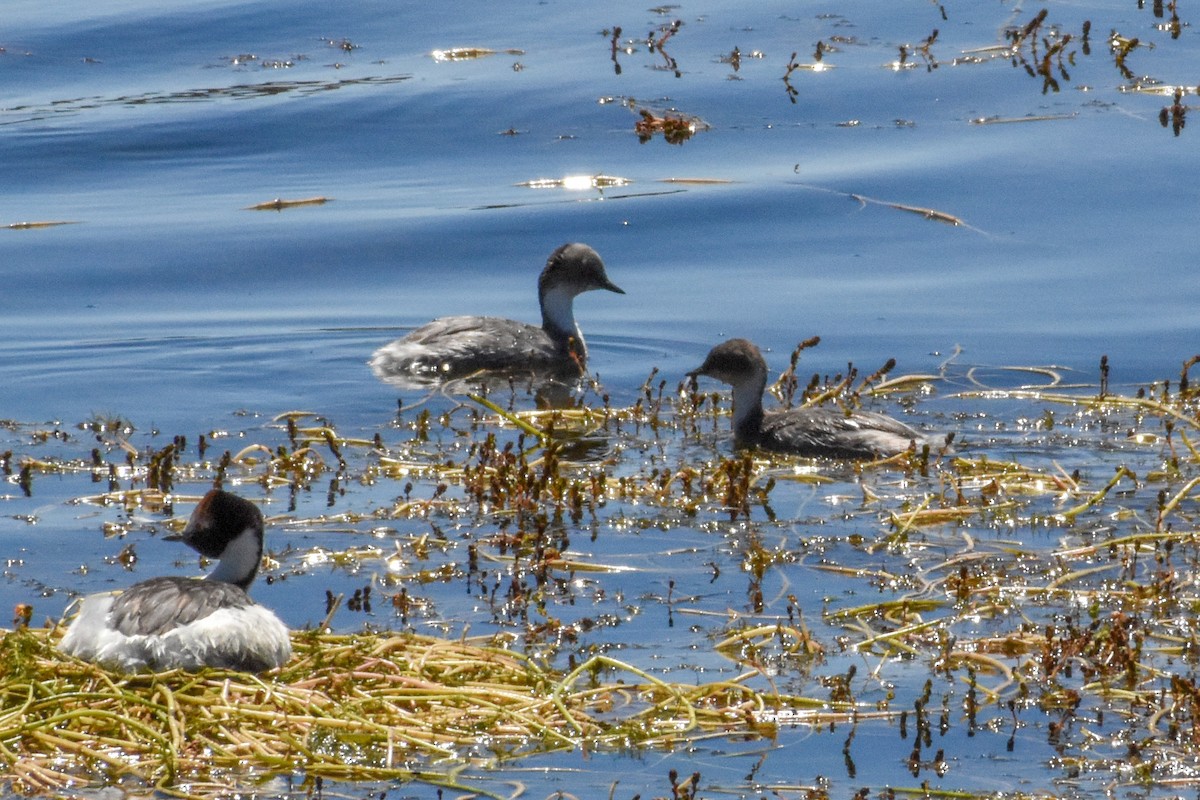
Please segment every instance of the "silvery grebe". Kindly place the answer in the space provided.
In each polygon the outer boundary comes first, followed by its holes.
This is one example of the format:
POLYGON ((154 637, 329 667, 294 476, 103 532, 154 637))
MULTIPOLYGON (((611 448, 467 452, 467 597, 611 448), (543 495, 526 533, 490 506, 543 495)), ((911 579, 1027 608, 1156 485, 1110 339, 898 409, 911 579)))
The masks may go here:
POLYGON ((757 346, 745 339, 731 339, 713 348, 699 368, 688 373, 688 377, 707 376, 731 385, 733 389, 733 428, 736 447, 753 447, 811 457, 870 458, 893 455, 924 443, 926 437, 904 424, 883 414, 861 411, 847 413, 840 409, 823 407, 809 407, 764 413, 762 401, 768 374, 767 365, 757 346))
POLYGON ((568 243, 554 250, 538 279, 538 293, 542 316, 542 327, 500 318, 472 316, 456 316, 439 318, 378 349, 369 362, 374 373, 382 379, 454 380, 481 371, 535 373, 580 376, 586 367, 587 351, 582 334, 574 318, 573 301, 581 293, 599 289, 624 294, 607 276, 603 262, 594 249, 582 243, 568 243))
POLYGON ((206 557, 220 559, 216 568, 204 579, 159 577, 140 582, 120 592, 87 596, 59 646, 64 653, 124 671, 182 669, 196 670, 206 666, 258 672, 283 665, 292 655, 288 630, 274 613, 256 604, 246 592, 259 570, 263 548, 263 515, 253 503, 229 492, 211 490, 199 501, 182 533, 164 538, 182 541, 206 557))

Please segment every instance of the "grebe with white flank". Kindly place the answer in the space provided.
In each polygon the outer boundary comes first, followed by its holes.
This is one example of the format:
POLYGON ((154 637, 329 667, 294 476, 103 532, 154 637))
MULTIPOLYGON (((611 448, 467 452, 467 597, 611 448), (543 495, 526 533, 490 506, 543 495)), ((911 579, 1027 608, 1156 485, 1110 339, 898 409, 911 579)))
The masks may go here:
POLYGON ((182 533, 164 538, 182 541, 206 557, 219 559, 218 565, 204 580, 171 576, 148 579, 120 592, 87 596, 59 646, 63 653, 124 671, 181 669, 196 670, 206 666, 258 672, 283 665, 291 656, 290 632, 274 613, 255 603, 246 592, 259 570, 263 549, 263 515, 253 503, 229 492, 211 490, 199 501, 182 533))
POLYGON ((731 339, 713 348, 699 368, 688 373, 688 377, 707 376, 733 386, 733 428, 736 447, 753 447, 811 457, 870 458, 891 456, 925 444, 925 437, 907 425, 883 414, 861 411, 847 413, 842 410, 817 406, 765 412, 762 403, 768 372, 767 365, 757 346, 745 339, 731 339))
POLYGON ((538 279, 538 293, 542 319, 541 327, 502 318, 471 316, 456 316, 439 318, 378 349, 368 363, 380 379, 452 380, 480 372, 545 373, 578 377, 586 368, 587 349, 573 312, 574 297, 584 292, 601 289, 624 294, 607 276, 603 262, 594 249, 582 243, 568 243, 556 249, 550 256, 538 279))

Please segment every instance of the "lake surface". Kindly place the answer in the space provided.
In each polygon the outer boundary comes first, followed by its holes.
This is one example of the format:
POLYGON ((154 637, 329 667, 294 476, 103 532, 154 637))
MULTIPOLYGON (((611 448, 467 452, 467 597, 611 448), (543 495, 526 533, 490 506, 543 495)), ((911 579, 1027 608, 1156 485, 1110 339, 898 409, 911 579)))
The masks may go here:
MULTIPOLYGON (((192 461, 202 434, 219 450, 287 441, 278 414, 312 411, 346 437, 375 437, 406 451, 420 409, 452 416, 423 452, 433 460, 485 435, 451 400, 377 382, 365 363, 375 348, 438 315, 480 313, 536 321, 535 277, 551 250, 567 240, 592 244, 627 295, 585 294, 575 305, 601 386, 583 402, 631 406, 654 368, 668 395, 714 343, 735 335, 758 341, 777 372, 799 341, 819 334, 821 346, 804 352, 800 374, 872 371, 894 356, 898 374, 946 374, 933 391, 878 405, 932 432, 956 431, 967 452, 1082 470, 1102 486, 1118 459, 1160 461, 1157 451, 1115 455, 1101 424, 1074 442, 1022 426, 1045 410, 1017 399, 951 398, 974 374, 1005 388, 1027 380, 1001 367, 1054 365, 1066 382, 1096 385, 1106 355, 1111 386, 1123 390, 1179 376, 1181 363, 1200 350, 1194 247, 1200 188, 1199 133, 1185 125, 1200 71, 1200 39, 1190 20, 1139 2, 925 4, 908 2, 581 4, 549 0, 517 4, 276 3, 7 3, 0 39, 0 164, 0 286, 0 450, 15 454, 0 508, 1 607, 31 601, 38 620, 59 617, 73 596, 169 571, 194 575, 197 563, 158 542, 164 511, 77 501, 104 491, 86 470, 39 473, 26 494, 14 472, 22 457, 121 462, 120 437, 95 437, 80 424, 119 417, 136 452, 156 451, 183 435, 192 461), (680 144, 634 131, 642 110, 694 121, 696 132, 680 144), (575 176, 611 176, 600 189, 529 185, 575 176), (251 211, 264 201, 327 198, 324 203, 251 211), (139 558, 129 571, 114 557, 132 542, 139 558), (1018 46, 1012 38, 1049 10, 1018 46)), ((829 526, 829 561, 871 562, 839 537, 877 535, 887 516, 854 504, 845 530, 827 516, 863 494, 854 475, 835 468, 833 488, 783 487, 772 519, 682 518, 615 504, 589 522, 567 523, 568 538, 591 559, 644 571, 590 577, 594 613, 622 621, 586 634, 575 648, 611 648, 641 667, 695 680, 736 670, 707 648, 720 621, 664 626, 669 581, 704 613, 748 610, 740 562, 747 535, 791 552, 814 525, 829 526), (714 562, 726 577, 708 586, 714 562)), ((880 725, 858 732, 856 773, 845 768, 842 731, 795 729, 774 744, 713 742, 684 753, 533 759, 479 781, 523 781, 531 795, 607 796, 616 769, 620 796, 662 796, 668 768, 705 775, 705 793, 747 796, 821 782, 835 798, 905 783, 910 744, 880 725)), ((379 558, 328 567, 315 554, 445 535, 447 563, 463 562, 465 543, 503 530, 495 520, 459 518, 347 523, 333 514, 370 514, 397 501, 403 485, 360 480, 366 454, 331 488, 323 477, 293 498, 247 481, 242 490, 285 518, 272 533, 285 580, 257 584, 256 595, 298 629, 323 620, 325 589, 346 593, 387 576, 379 558)), ((1037 726, 1008 754, 1008 731, 968 743, 958 727, 955 768, 937 786, 968 791, 1079 792, 1037 726)), ((335 629, 411 627, 450 636, 512 629, 513 623, 456 585, 418 587, 433 609, 418 620, 341 612, 335 629)), ((789 591, 830 648, 836 636, 818 621, 829 598, 869 592, 868 585, 793 563, 770 570, 767 613, 781 614, 789 591)), ((841 654, 813 671, 826 676, 857 662, 863 694, 925 681, 925 667, 865 679, 883 665, 841 654)), ((692 435, 677 427, 662 434, 666 452, 705 458, 728 452, 727 421, 692 435)), ((600 450, 632 474, 654 460, 652 432, 608 434, 600 450)), ((200 469, 179 493, 198 495, 212 475, 200 469)), ((795 692, 813 692, 808 672, 782 677, 795 692)), ((416 492, 431 492, 438 476, 418 472, 416 492)))

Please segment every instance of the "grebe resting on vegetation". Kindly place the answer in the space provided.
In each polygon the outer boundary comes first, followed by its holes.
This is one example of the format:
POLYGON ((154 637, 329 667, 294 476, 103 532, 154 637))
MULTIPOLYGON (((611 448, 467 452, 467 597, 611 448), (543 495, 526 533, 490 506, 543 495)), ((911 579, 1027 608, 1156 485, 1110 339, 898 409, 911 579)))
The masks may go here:
POLYGON ((258 672, 283 665, 291 656, 290 632, 274 613, 256 604, 246 592, 258 572, 263 552, 263 515, 253 503, 229 492, 212 490, 199 502, 182 533, 164 538, 182 541, 206 557, 219 559, 218 565, 204 580, 171 576, 148 579, 119 592, 87 596, 59 646, 64 653, 123 671, 183 669, 196 670, 206 666, 258 672))
POLYGON ((381 379, 451 380, 482 371, 502 371, 580 376, 585 369, 587 358, 586 345, 574 317, 573 300, 580 293, 599 289, 624 294, 607 276, 603 262, 594 249, 582 243, 568 243, 554 250, 537 280, 542 319, 541 327, 501 318, 472 316, 456 316, 439 318, 378 349, 369 362, 374 373, 381 379))
POLYGON ((733 427, 736 447, 753 447, 811 457, 858 458, 887 457, 924 444, 925 436, 889 416, 859 410, 848 414, 839 408, 811 407, 765 412, 762 403, 768 372, 767 365, 757 346, 745 339, 731 339, 713 348, 699 368, 688 373, 688 377, 707 376, 731 385, 733 389, 733 427))

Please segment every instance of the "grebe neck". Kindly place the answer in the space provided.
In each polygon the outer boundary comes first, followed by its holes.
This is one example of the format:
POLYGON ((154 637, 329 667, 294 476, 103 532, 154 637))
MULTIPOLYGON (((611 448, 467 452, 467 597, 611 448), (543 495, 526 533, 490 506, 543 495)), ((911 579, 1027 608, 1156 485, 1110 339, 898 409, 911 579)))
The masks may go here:
POLYGON ((248 588, 255 578, 261 562, 263 545, 260 531, 252 527, 248 527, 227 545, 215 569, 206 576, 208 580, 222 581, 238 586, 244 590, 248 588))
POLYGON ((761 380, 751 380, 734 386, 732 394, 733 410, 733 430, 738 441, 750 443, 757 441, 760 437, 764 415, 762 400, 762 394, 765 388, 765 377, 761 380))
POLYGON ((561 286, 545 289, 540 295, 540 303, 544 330, 554 341, 564 343, 574 338, 574 349, 577 354, 586 357, 586 349, 582 335, 574 318, 573 305, 575 294, 569 287, 561 286))

